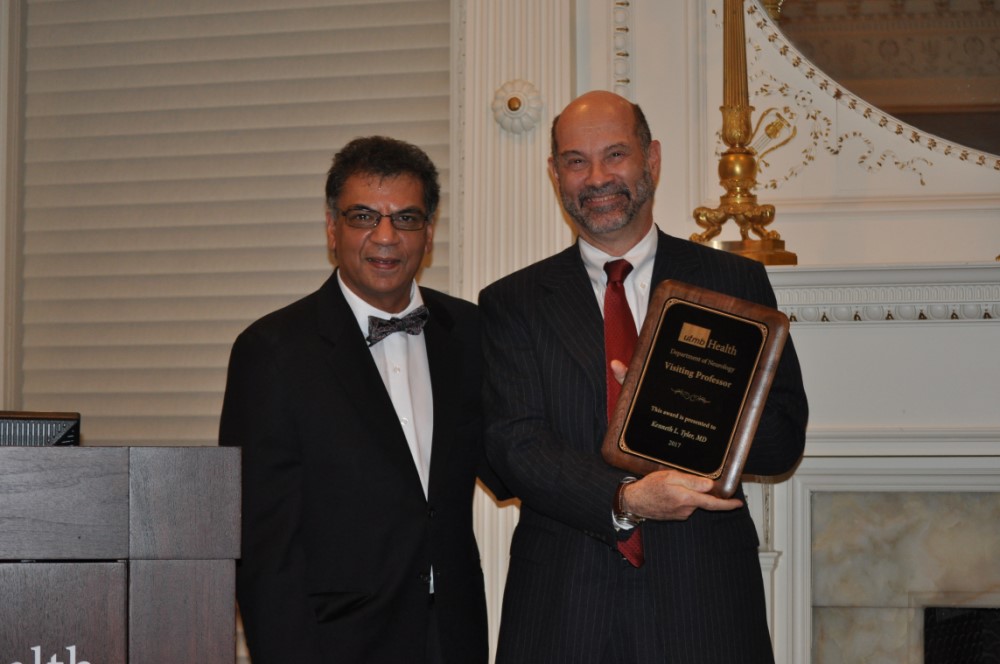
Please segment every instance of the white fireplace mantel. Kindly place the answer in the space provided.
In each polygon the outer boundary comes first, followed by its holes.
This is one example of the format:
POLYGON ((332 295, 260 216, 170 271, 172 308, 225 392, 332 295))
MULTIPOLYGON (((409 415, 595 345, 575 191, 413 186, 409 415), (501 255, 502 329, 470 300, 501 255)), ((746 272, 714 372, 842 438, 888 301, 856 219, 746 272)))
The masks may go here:
POLYGON ((793 320, 791 332, 801 363, 810 409, 805 459, 790 480, 772 487, 751 487, 767 509, 754 515, 762 522, 764 550, 779 561, 768 575, 772 633, 777 662, 823 661, 832 652, 885 656, 887 661, 921 661, 920 609, 930 603, 994 606, 1000 588, 980 574, 990 588, 978 588, 948 566, 948 547, 982 564, 975 552, 999 539, 993 517, 972 524, 955 512, 975 503, 980 514, 989 508, 970 496, 1000 494, 1000 388, 1000 263, 916 265, 769 269, 779 308, 793 320), (879 499, 888 492, 899 493, 904 504, 928 510, 926 519, 872 512, 894 499, 879 499), (871 598, 865 587, 902 585, 890 598, 871 598), (842 595, 858 595, 856 606, 843 605, 842 595), (843 594, 829 599, 830 587, 843 594))
POLYGON ((770 274, 780 309, 793 320, 791 333, 801 361, 811 410, 806 456, 1000 456, 1000 411, 997 407, 1000 366, 1000 263, 969 263, 872 267, 772 268, 770 274))
POLYGON ((983 263, 845 267, 799 267, 771 268, 770 275, 780 308, 795 321, 851 323, 858 322, 945 320, 1000 320, 1000 262, 983 263))

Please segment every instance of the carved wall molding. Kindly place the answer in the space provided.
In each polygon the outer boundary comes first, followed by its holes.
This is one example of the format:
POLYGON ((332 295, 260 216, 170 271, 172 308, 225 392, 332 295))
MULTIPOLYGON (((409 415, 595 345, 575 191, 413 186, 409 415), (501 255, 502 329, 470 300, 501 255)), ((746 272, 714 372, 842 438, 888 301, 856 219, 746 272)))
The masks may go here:
POLYGON ((780 309, 795 323, 819 323, 846 324, 893 321, 903 322, 977 320, 1000 321, 1000 264, 970 264, 951 266, 903 266, 884 268, 816 268, 772 269, 770 275, 780 309))
MULTIPOLYGON (((452 3, 453 14, 452 43, 461 76, 453 93, 453 147, 451 168, 443 169, 443 177, 455 178, 456 170, 461 170, 460 187, 451 179, 453 234, 459 229, 461 234, 450 238, 434 237, 437 242, 461 241, 461 274, 452 283, 452 294, 476 302, 480 288, 527 264, 563 249, 571 239, 546 169, 549 147, 547 117, 570 101, 574 76, 572 48, 574 41, 573 0, 497 0, 483 1, 457 0, 452 3), (510 131, 497 122, 490 105, 498 90, 503 90, 503 104, 516 117, 526 118, 528 109, 538 114, 542 121, 532 129, 518 121, 521 132, 510 131), (522 115, 505 103, 516 94, 520 94, 522 115), (532 83, 528 86, 504 84, 517 81, 532 83)), ((481 552, 489 620, 490 651, 495 652, 511 539, 520 512, 512 503, 498 507, 484 489, 477 489, 473 505, 473 525, 481 552)))
POLYGON ((612 17, 611 25, 613 32, 611 42, 612 49, 611 58, 611 69, 613 77, 613 91, 628 99, 634 100, 634 66, 632 54, 634 50, 634 27, 632 23, 634 19, 635 13, 632 6, 637 0, 614 0, 611 7, 612 17))
POLYGON ((529 132, 537 126, 540 120, 543 103, 539 91, 531 82, 516 79, 505 83, 496 91, 491 107, 495 121, 505 130, 511 133, 518 134, 529 132))

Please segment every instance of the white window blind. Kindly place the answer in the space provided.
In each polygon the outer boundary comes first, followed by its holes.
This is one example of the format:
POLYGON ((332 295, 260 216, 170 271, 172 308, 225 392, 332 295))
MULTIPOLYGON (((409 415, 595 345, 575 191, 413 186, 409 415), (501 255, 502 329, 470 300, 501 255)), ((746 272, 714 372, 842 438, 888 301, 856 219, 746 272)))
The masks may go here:
POLYGON ((334 151, 355 136, 384 133, 423 146, 442 172, 443 201, 433 258, 420 281, 445 290, 448 282, 449 1, 188 0, 165 2, 112 1, 28 2, 26 44, 21 303, 18 368, 20 409, 81 412, 84 444, 214 445, 229 351, 234 338, 250 321, 317 288, 332 272, 324 237, 323 184, 334 151))

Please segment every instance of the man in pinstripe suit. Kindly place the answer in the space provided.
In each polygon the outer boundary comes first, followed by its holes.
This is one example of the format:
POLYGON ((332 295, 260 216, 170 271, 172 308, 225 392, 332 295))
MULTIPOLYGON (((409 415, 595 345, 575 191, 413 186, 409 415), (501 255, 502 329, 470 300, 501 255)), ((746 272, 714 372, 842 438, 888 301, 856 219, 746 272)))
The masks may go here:
MULTIPOLYGON (((630 483, 625 472, 605 464, 599 451, 607 426, 606 372, 602 302, 607 280, 602 265, 623 257, 633 265, 623 285, 637 328, 641 325, 652 289, 668 277, 775 307, 775 298, 762 264, 665 235, 653 223, 653 196, 660 169, 660 144, 652 140, 641 109, 611 92, 591 92, 573 101, 553 123, 550 168, 565 210, 577 229, 580 241, 560 253, 517 272, 484 289, 480 296, 487 375, 484 393, 487 429, 487 455, 507 485, 522 501, 520 521, 513 537, 497 655, 498 664, 599 664, 772 662, 773 658, 767 627, 756 531, 739 489, 731 500, 709 496, 710 480, 671 470, 657 471, 630 483), (635 527, 641 531, 645 562, 636 568, 616 548, 635 527)), ((793 469, 803 453, 807 406, 794 346, 786 345, 744 472, 761 475, 782 475, 793 469)))

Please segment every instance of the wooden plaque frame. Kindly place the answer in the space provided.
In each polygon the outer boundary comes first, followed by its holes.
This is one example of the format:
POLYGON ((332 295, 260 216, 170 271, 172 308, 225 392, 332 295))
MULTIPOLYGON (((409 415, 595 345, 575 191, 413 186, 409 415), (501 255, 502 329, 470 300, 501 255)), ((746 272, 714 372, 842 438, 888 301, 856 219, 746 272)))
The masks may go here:
POLYGON ((641 476, 667 467, 710 478, 715 482, 711 494, 727 498, 735 492, 789 331, 788 318, 777 309, 669 279, 656 287, 602 447, 602 455, 608 463, 641 476))

